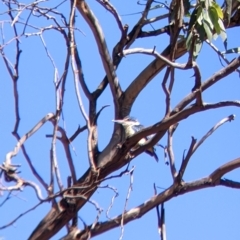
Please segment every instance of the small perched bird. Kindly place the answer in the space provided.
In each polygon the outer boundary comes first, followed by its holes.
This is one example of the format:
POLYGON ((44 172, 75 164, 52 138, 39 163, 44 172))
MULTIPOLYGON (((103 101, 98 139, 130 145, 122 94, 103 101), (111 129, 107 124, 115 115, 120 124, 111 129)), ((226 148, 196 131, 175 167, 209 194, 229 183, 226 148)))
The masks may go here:
MULTIPOLYGON (((144 126, 140 124, 141 123, 137 120, 131 117, 125 117, 124 119, 120 120, 111 120, 114 122, 122 125, 125 131, 126 138, 130 137, 136 133, 144 128, 144 126)), ((158 163, 158 157, 155 152, 155 148, 153 147, 150 148, 145 151, 145 152, 151 156, 153 156, 158 163)), ((144 139, 143 137, 133 149, 135 149, 139 146, 141 146, 145 144, 149 139, 150 138, 145 137, 144 139)))

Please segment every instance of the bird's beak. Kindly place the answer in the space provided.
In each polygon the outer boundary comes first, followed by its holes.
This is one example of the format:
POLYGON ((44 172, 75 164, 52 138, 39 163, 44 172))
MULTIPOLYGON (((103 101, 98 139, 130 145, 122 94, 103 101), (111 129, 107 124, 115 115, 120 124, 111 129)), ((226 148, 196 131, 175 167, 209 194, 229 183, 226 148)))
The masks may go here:
POLYGON ((121 124, 125 121, 123 120, 111 120, 116 123, 121 124))

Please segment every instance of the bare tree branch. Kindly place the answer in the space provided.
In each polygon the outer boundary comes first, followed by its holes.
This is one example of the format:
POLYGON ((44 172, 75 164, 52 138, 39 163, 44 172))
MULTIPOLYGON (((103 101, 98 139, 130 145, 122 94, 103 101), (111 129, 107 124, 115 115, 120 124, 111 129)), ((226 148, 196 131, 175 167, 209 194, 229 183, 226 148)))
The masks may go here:
POLYGON ((53 113, 49 113, 36 124, 29 132, 22 136, 22 137, 18 142, 13 151, 10 152, 6 155, 5 162, 6 165, 10 165, 11 163, 11 158, 17 155, 21 147, 25 141, 29 138, 38 130, 48 121, 52 119, 54 116, 54 114, 53 113))
MULTIPOLYGON (((194 54, 196 43, 199 39, 198 32, 194 33, 191 41, 187 40, 185 27, 193 25, 184 15, 196 12, 198 5, 188 6, 189 2, 181 0, 169 1, 170 7, 165 3, 160 3, 166 14, 162 14, 154 18, 149 16, 150 10, 155 9, 154 0, 146 0, 142 5, 144 9, 135 23, 129 21, 129 26, 123 24, 116 8, 108 0, 98 0, 91 3, 106 10, 111 14, 110 18, 116 22, 115 29, 111 29, 111 35, 116 31, 121 34, 110 55, 102 28, 92 10, 87 1, 81 0, 63 1, 56 4, 42 0, 37 0, 31 3, 22 3, 18 1, 3 0, 4 12, 0 14, 8 17, 0 23, 1 39, 0 52, 3 58, 3 64, 13 84, 13 95, 16 120, 13 133, 17 140, 17 145, 13 151, 8 153, 4 162, 0 167, 0 176, 7 184, 1 182, 0 191, 22 191, 26 186, 34 189, 39 204, 52 201, 52 206, 49 212, 41 221, 28 239, 50 239, 62 228, 66 225, 68 234, 62 239, 88 239, 116 227, 121 228, 120 239, 123 238, 124 226, 129 222, 141 217, 152 209, 157 208, 158 224, 162 239, 166 239, 164 217, 164 203, 179 195, 206 188, 218 186, 240 189, 240 183, 233 180, 223 179, 224 174, 240 167, 239 158, 216 168, 209 176, 190 182, 185 182, 182 178, 192 155, 205 140, 222 124, 233 119, 233 114, 217 124, 198 141, 193 138, 187 153, 184 157, 178 174, 175 165, 175 154, 173 146, 173 134, 178 123, 198 113, 230 106, 240 107, 239 99, 233 99, 221 100, 215 103, 205 103, 201 93, 238 69, 240 62, 240 56, 202 83, 201 69, 195 61, 194 54), (25 69, 27 65, 20 65, 20 41, 31 41, 35 35, 41 38, 46 55, 54 69, 55 112, 45 117, 31 130, 21 138, 18 133, 20 124, 20 111, 23 107, 19 103, 19 76, 19 70, 25 69), (101 112, 106 106, 99 108, 102 104, 100 97, 104 91, 107 95, 107 84, 110 89, 110 102, 113 98, 114 117, 120 119, 130 114, 132 108, 135 101, 151 80, 161 72, 167 66, 165 75, 160 82, 160 94, 165 94, 162 119, 158 119, 153 125, 145 128, 128 138, 121 125, 114 125, 113 132, 106 145, 100 144, 98 136, 98 118, 101 112), (172 185, 158 194, 155 186, 155 195, 135 208, 126 210, 132 188, 133 177, 132 170, 128 169, 132 160, 146 150, 158 144, 159 140, 163 141, 168 140, 164 147, 164 159, 168 157, 173 181, 172 185), (75 40, 75 33, 82 32, 80 18, 75 18, 76 7, 82 16, 93 34, 93 38, 98 48, 96 54, 99 54, 106 75, 103 80, 94 78, 94 85, 98 81, 100 85, 91 93, 89 89, 93 83, 84 78, 80 51, 75 40), (23 145, 27 139, 33 134, 49 119, 53 124, 52 134, 46 136, 51 138, 51 155, 50 184, 49 187, 37 172, 23 145), (74 121, 78 121, 75 116, 68 115, 65 120, 63 113, 63 106, 65 99, 66 84, 70 60, 71 63, 79 109, 85 120, 83 127, 77 129, 69 139, 64 127, 60 127, 61 121, 74 121), (124 93, 122 90, 116 74, 121 61, 130 60, 124 55, 142 53, 155 58, 148 66, 144 66, 136 77, 127 83, 122 79, 124 86, 128 85, 124 93), (80 172, 75 169, 69 146, 82 131, 88 129, 87 150, 89 166, 78 180, 77 176, 80 172), (109 212, 118 193, 116 188, 108 185, 102 187, 102 183, 121 176, 125 174, 130 174, 130 182, 124 208, 116 217, 110 219, 109 212), (35 182, 26 180, 18 172, 20 165, 12 163, 12 158, 18 154, 21 147, 33 174, 42 184, 49 194, 43 199, 40 188, 35 182), (178 81, 185 81, 178 78, 178 72, 174 69, 193 69, 194 73, 193 88, 186 96, 173 106, 180 95, 174 95, 178 81), (106 211, 108 221, 100 222, 99 217, 103 210, 97 201, 90 199, 97 189, 106 187, 114 191, 115 196, 110 196, 106 211), (57 156, 57 138, 62 142, 71 174, 66 175, 67 183, 67 189, 63 186, 58 167, 57 156), (87 203, 93 204, 96 215, 89 226, 83 221, 83 229, 78 229, 78 211, 87 203), (57 38, 62 54, 57 60, 49 52, 53 53, 44 34, 55 33, 61 38, 57 38), (149 50, 144 48, 150 41, 149 36, 155 36, 156 46, 149 50), (164 32, 165 46, 170 43, 161 54, 155 50, 161 47, 164 32), (185 64, 179 64, 177 59, 189 51, 189 56, 183 60, 185 64), (80 92, 84 93, 88 101, 87 110, 83 105, 83 99, 80 92), (11 28, 10 35, 4 33, 6 26, 11 28), (143 146, 138 143, 145 138, 149 138, 143 146), (54 189, 56 178, 59 190, 54 189), (15 54, 10 52, 15 43, 15 54), (168 17, 168 23, 160 21, 168 17), (154 31, 149 31, 149 27, 155 27, 154 31), (65 8, 64 2, 70 5, 65 8), (138 38, 144 38, 142 43, 138 38), (167 132, 167 139, 163 138, 167 132), (60 44, 63 39, 63 48, 60 44), (122 166, 127 168, 121 171, 122 166), (161 204, 161 217, 159 206, 161 204), (141 48, 129 48, 139 46, 141 48), (56 135, 59 130, 60 136, 56 135), (122 172, 113 173, 118 170, 122 172)), ((240 26, 239 1, 232 0, 232 13, 224 4, 222 14, 220 7, 217 12, 225 17, 219 19, 220 23, 225 24, 226 30, 222 24, 221 33, 226 35, 228 28, 240 26)), ((11 226, 19 217, 4 226, 11 226)), ((25 78, 24 71, 21 71, 21 78, 25 78)), ((35 46, 34 53, 38 54, 38 50, 35 46)), ((106 126, 111 123, 106 118, 106 126)), ((145 58, 145 56, 138 54, 139 58, 145 58)), ((105 17, 99 16, 104 23, 105 17)), ((32 49, 30 43, 26 48, 32 49)), ((110 45, 114 45, 110 37, 110 45)), ((205 36, 201 36, 202 42, 205 36)))
POLYGON ((157 123, 152 126, 145 128, 137 133, 135 134, 124 143, 124 147, 132 147, 133 143, 137 144, 136 143, 141 139, 152 134, 157 134, 145 145, 144 145, 133 151, 132 151, 131 155, 134 157, 138 156, 141 153, 150 147, 156 145, 157 143, 166 132, 169 127, 174 124, 196 113, 209 110, 211 109, 215 109, 229 106, 233 106, 240 107, 240 101, 222 101, 224 102, 219 102, 211 104, 205 103, 203 103, 203 106, 195 105, 190 106, 179 112, 167 118, 165 118, 161 121, 157 123))
POLYGON ((121 18, 116 9, 109 1, 103 0, 97 0, 97 2, 98 2, 107 10, 111 13, 112 13, 112 14, 116 21, 119 29, 121 32, 122 36, 123 36, 125 32, 124 27, 122 23, 122 22, 121 18))
MULTIPOLYGON (((140 218, 145 214, 157 206, 164 202, 168 201, 172 198, 176 197, 176 195, 182 195, 194 191, 207 188, 219 186, 224 186, 229 187, 229 185, 222 183, 225 182, 220 179, 225 174, 235 169, 240 167, 240 158, 234 160, 223 165, 217 169, 207 177, 197 180, 190 182, 184 182, 177 186, 173 185, 161 193, 151 198, 140 205, 136 207, 131 209, 124 214, 124 223, 126 224, 138 218, 140 218)), ((113 219, 105 222, 100 222, 96 225, 95 229, 90 230, 88 226, 88 228, 81 231, 78 236, 83 240, 86 239, 85 233, 91 231, 91 236, 93 237, 116 227, 120 226, 122 217, 122 214, 113 219)))
POLYGON ((147 18, 149 11, 151 7, 151 5, 153 2, 153 0, 147 0, 147 2, 145 8, 142 13, 142 17, 140 18, 138 22, 134 27, 134 33, 131 37, 127 45, 126 44, 126 49, 128 49, 132 44, 138 36, 141 30, 144 25, 144 23, 147 18))
POLYGON ((168 139, 167 150, 169 158, 171 172, 173 180, 174 182, 177 175, 176 167, 175 166, 174 156, 173 145, 172 147, 173 143, 173 133, 175 130, 176 126, 171 126, 168 130, 168 139))
POLYGON ((122 240, 123 239, 124 229, 124 214, 126 211, 128 201, 130 197, 131 192, 133 187, 133 177, 134 167, 132 167, 132 168, 129 172, 130 178, 130 182, 127 195, 125 202, 125 203, 122 215, 121 224, 121 234, 119 240, 122 240))
POLYGON ((77 1, 76 5, 79 11, 88 24, 92 31, 94 35, 96 40, 104 68, 107 75, 110 86, 112 92, 112 96, 114 100, 115 110, 115 117, 119 116, 118 115, 119 109, 119 104, 118 99, 121 97, 122 93, 114 67, 106 44, 102 29, 101 28, 96 17, 95 17, 93 13, 86 2, 82 0, 77 0, 77 1))
MULTIPOLYGON (((240 66, 240 57, 236 58, 228 65, 213 75, 204 82, 202 84, 202 88, 201 86, 202 91, 204 91, 210 87, 215 84, 220 80, 221 80, 233 72, 237 68, 240 66)), ((181 110, 185 107, 195 99, 197 93, 195 92, 193 92, 186 96, 181 102, 177 104, 177 106, 173 109, 172 114, 181 110)))
MULTIPOLYGON (((75 184, 77 179, 76 178, 76 174, 74 165, 70 150, 69 146, 70 142, 69 138, 68 140, 65 130, 62 127, 58 126, 58 130, 61 134, 61 137, 57 137, 57 139, 58 139, 62 142, 66 155, 66 156, 70 170, 72 179, 73 180, 73 184, 75 184)), ((46 137, 52 137, 52 135, 46 135, 46 137)))
MULTIPOLYGON (((135 100, 139 94, 152 79, 166 66, 166 63, 160 59, 155 59, 136 77, 128 87, 125 92, 122 108, 124 111, 124 116, 129 115, 132 106, 135 100)), ((175 58, 179 58, 184 54, 186 53, 185 42, 186 41, 183 40, 179 41, 175 58)), ((166 58, 169 58, 169 45, 160 55, 166 58)))

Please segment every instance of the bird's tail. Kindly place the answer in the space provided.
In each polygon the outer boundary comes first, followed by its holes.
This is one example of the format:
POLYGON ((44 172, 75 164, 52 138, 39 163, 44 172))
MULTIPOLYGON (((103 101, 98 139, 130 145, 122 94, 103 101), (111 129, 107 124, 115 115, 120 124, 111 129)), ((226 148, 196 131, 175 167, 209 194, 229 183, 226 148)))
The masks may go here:
POLYGON ((145 152, 151 156, 155 158, 154 159, 158 162, 159 160, 157 154, 155 153, 155 149, 153 148, 154 149, 149 150, 151 149, 146 150, 145 152))

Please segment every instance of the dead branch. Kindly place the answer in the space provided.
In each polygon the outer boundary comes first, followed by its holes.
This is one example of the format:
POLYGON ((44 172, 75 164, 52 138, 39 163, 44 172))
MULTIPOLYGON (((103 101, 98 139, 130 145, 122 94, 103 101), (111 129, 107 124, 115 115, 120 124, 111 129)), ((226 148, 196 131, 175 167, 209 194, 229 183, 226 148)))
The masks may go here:
POLYGON ((81 14, 88 24, 92 31, 95 37, 98 47, 102 61, 110 86, 112 92, 112 96, 114 100, 115 110, 115 117, 119 116, 118 115, 119 109, 119 104, 118 100, 121 96, 122 95, 122 91, 117 78, 114 66, 109 53, 101 27, 99 24, 97 19, 88 5, 85 1, 81 0, 77 0, 76 6, 81 14))
MULTIPOLYGON (((225 185, 221 179, 223 175, 235 169, 240 167, 240 157, 223 165, 217 169, 207 177, 197 180, 190 182, 184 182, 177 186, 173 185, 164 191, 157 195, 151 198, 140 205, 124 213, 124 223, 126 224, 138 218, 140 218, 145 214, 157 206, 161 204, 170 200, 178 195, 182 195, 190 192, 198 190, 213 187, 220 186, 233 187, 226 184, 225 185)), ((95 228, 90 230, 88 227, 80 232, 79 235, 80 239, 83 240, 87 239, 85 233, 91 231, 91 237, 96 236, 116 227, 120 226, 122 217, 122 214, 113 219, 104 222, 100 222, 96 224, 95 228)))
POLYGON ((126 198, 123 211, 121 221, 121 234, 119 238, 119 240, 122 240, 123 239, 124 229, 124 214, 126 211, 128 201, 130 197, 131 191, 132 193, 133 183, 133 174, 135 167, 133 166, 131 170, 130 169, 129 173, 125 173, 130 175, 130 182, 127 195, 126 198))
POLYGON ((53 113, 49 113, 36 124, 29 132, 22 136, 22 137, 18 142, 13 151, 10 152, 6 154, 5 163, 5 165, 11 165, 11 158, 17 155, 20 149, 26 140, 29 138, 44 125, 47 121, 51 120, 54 116, 54 114, 53 113))

